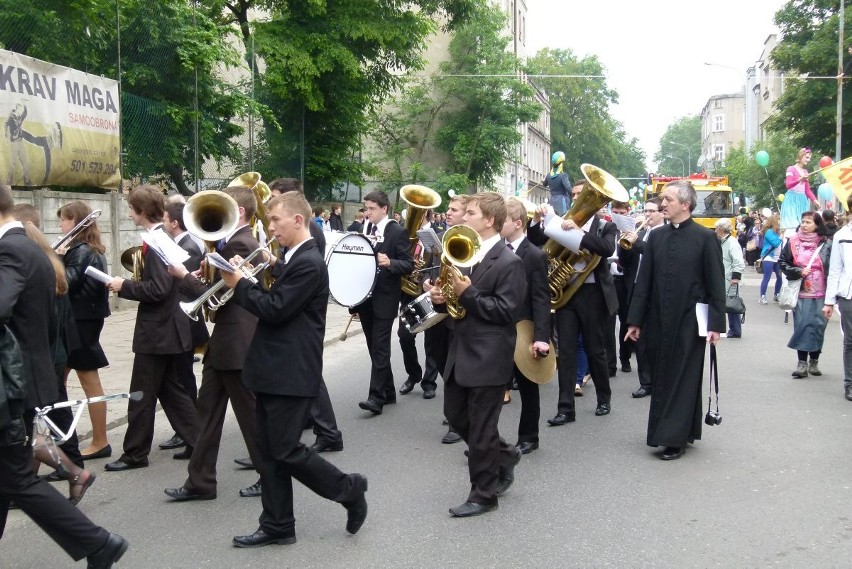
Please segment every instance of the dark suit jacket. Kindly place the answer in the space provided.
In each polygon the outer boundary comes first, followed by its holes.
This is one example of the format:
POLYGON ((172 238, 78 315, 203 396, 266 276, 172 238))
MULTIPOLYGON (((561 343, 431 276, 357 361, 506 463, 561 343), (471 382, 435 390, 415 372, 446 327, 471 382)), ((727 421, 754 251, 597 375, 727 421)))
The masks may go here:
POLYGON ((359 306, 353 308, 352 311, 356 312, 363 307, 371 306, 375 317, 384 319, 396 317, 399 311, 399 304, 401 296, 401 276, 413 272, 414 266, 408 234, 401 225, 391 220, 384 227, 383 241, 376 246, 376 252, 386 254, 390 259, 390 267, 379 267, 376 283, 371 297, 359 306))
POLYGON ((322 360, 329 290, 326 266, 314 240, 308 240, 297 249, 268 292, 244 278, 238 283, 233 300, 259 318, 257 328, 249 347, 242 375, 243 385, 256 392, 277 395, 304 397, 317 397, 322 379, 322 360))
POLYGON ((525 238, 519 246, 515 253, 523 262, 526 281, 526 294, 519 313, 519 320, 532 320, 534 325, 534 341, 549 342, 550 338, 551 319, 550 310, 550 294, 547 277, 547 255, 525 238))
MULTIPOLYGON (((526 279, 521 259, 507 249, 502 238, 486 253, 470 274, 471 284, 459 298, 459 303, 466 311, 465 317, 455 321, 444 375, 447 379, 454 372, 456 382, 462 387, 479 387, 505 385, 511 374, 513 363, 518 315, 526 294, 526 279)), ((446 311, 446 304, 435 305, 436 311, 446 311)))
POLYGON ((7 325, 19 343, 23 359, 23 373, 27 384, 26 409, 52 404, 58 400, 58 385, 54 362, 57 333, 55 274, 49 259, 36 243, 29 239, 22 228, 11 228, 0 239, 0 325, 7 325))
POLYGON ((166 266, 153 250, 148 249, 143 256, 143 268, 141 281, 124 280, 119 293, 119 297, 139 302, 132 348, 134 353, 153 354, 176 354, 188 352, 192 347, 189 319, 183 314, 179 307, 179 281, 169 274, 166 266))
MULTIPOLYGON (((184 233, 180 241, 176 243, 187 252, 190 256, 184 263, 184 267, 191 272, 199 269, 203 255, 197 244, 193 240, 188 233, 184 233)), ((190 326, 192 342, 193 347, 201 346, 209 341, 209 333, 203 318, 199 318, 194 321, 190 320, 190 326)), ((181 287, 179 296, 181 301, 191 302, 198 297, 188 293, 181 287)))
POLYGON ((628 300, 632 294, 639 265, 639 260, 644 251, 647 244, 643 240, 649 229, 646 227, 638 232, 636 241, 631 249, 626 250, 620 246, 618 248, 618 255, 620 264, 624 273, 625 284, 627 289, 628 300))
MULTIPOLYGON (((589 230, 583 237, 580 243, 581 249, 586 249, 590 252, 603 257, 593 272, 596 282, 600 284, 606 302, 608 315, 616 314, 618 307, 618 300, 613 279, 606 259, 612 255, 615 250, 617 229, 614 223, 606 222, 595 216, 589 230)), ((543 246, 549 238, 543 233, 542 222, 528 228, 528 237, 535 245, 543 246)))
MULTIPOLYGON (((204 357, 204 365, 217 370, 242 370, 249 346, 257 325, 257 318, 232 299, 216 311, 215 324, 204 357)), ((253 236, 249 225, 237 230, 225 245, 220 254, 227 260, 237 255, 245 258, 260 245, 253 236)), ((181 291, 187 291, 195 300, 209 288, 193 276, 187 275, 181 284, 181 291)))

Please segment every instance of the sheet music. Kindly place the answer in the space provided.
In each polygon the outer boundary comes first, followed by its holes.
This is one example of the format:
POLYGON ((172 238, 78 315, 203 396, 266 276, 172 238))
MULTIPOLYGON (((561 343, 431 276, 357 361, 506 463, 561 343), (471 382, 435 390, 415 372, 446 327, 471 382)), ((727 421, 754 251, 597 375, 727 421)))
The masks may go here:
POLYGON ((622 233, 630 232, 634 232, 636 225, 636 221, 633 217, 625 215, 617 214, 611 214, 612 220, 615 224, 618 230, 622 233))
POLYGON ((159 230, 141 232, 142 241, 157 254, 164 264, 169 265, 181 265, 189 258, 189 254, 169 237, 164 231, 159 230))
POLYGON ((110 275, 101 271, 91 265, 86 268, 85 273, 88 276, 104 284, 108 284, 112 281, 113 277, 110 275))
POLYGON ((213 266, 221 271, 232 273, 236 271, 235 267, 231 265, 228 261, 217 252, 208 252, 206 255, 208 262, 213 266))
POLYGON ((440 255, 442 252, 442 247, 441 242, 438 238, 434 230, 431 228, 423 229, 417 231, 417 235, 423 245, 424 249, 429 251, 434 255, 440 255))
POLYGON ((545 235, 565 247, 574 252, 579 252, 581 240, 585 233, 581 229, 563 230, 561 226, 563 219, 555 215, 547 217, 543 231, 545 235))

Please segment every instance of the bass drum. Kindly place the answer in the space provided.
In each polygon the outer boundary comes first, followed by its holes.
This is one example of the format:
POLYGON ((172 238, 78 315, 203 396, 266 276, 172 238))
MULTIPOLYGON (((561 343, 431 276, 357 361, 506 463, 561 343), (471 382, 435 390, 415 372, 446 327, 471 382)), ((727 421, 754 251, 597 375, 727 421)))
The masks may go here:
POLYGON ((376 254, 369 239, 363 235, 356 233, 348 233, 338 240, 330 250, 326 259, 329 277, 329 285, 330 293, 334 301, 343 306, 350 307, 357 306, 370 297, 376 282, 378 265, 376 254))

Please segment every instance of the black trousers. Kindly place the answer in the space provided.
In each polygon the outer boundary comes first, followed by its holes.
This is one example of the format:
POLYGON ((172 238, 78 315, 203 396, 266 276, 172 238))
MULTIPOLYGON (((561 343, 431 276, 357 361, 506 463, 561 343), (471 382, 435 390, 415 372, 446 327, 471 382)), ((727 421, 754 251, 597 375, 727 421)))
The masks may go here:
POLYGON ((256 393, 257 423, 257 439, 260 456, 260 474, 263 491, 261 496, 263 511, 259 519, 259 528, 272 535, 293 535, 295 531, 292 479, 294 478, 321 497, 341 503, 350 502, 357 498, 361 490, 355 486, 353 476, 344 473, 300 442, 302 428, 315 399, 308 397, 296 397, 256 393))
POLYGON ((377 318, 370 307, 364 310, 358 311, 372 364, 369 393, 369 398, 374 400, 381 404, 391 401, 395 401, 396 395, 390 358, 391 335, 394 318, 377 318))
MULTIPOLYGON (((416 383, 420 382, 423 376, 423 370, 419 362, 416 344, 416 339, 415 335, 411 334, 401 321, 399 324, 397 333, 400 347, 402 352, 405 370, 407 375, 407 379, 416 383)), ((405 305, 415 298, 403 293, 401 302, 405 305)))
POLYGON ((453 372, 445 383, 444 411, 450 425, 470 447, 468 461, 471 489, 467 500, 474 503, 488 505, 497 503, 496 492, 500 468, 507 466, 514 457, 515 448, 511 446, 499 435, 498 424, 506 385, 478 387, 462 387, 455 380, 453 372))
POLYGON ((12 500, 75 561, 89 556, 105 545, 110 533, 93 523, 75 506, 48 483, 32 473, 32 448, 25 443, 25 430, 22 418, 15 423, 0 431, 0 494, 0 537, 5 526, 9 504, 12 500))
POLYGON ((576 385, 576 362, 577 336, 582 332, 584 345, 589 362, 589 368, 595 387, 598 404, 610 403, 611 393, 604 336, 608 314, 603 293, 598 283, 589 283, 581 286, 572 299, 562 308, 556 312, 559 348, 559 366, 558 371, 559 389, 558 412, 575 418, 574 390, 576 385))
POLYGON ((422 387, 425 391, 427 388, 436 389, 438 374, 443 378, 444 371, 448 355, 450 333, 445 323, 441 322, 424 331, 425 370, 423 374, 422 387))
POLYGON ((521 409, 518 430, 518 442, 539 442, 540 398, 539 385, 529 379, 514 365, 514 376, 516 379, 521 400, 521 409))
MULTIPOLYGON (((193 404, 197 406, 198 396, 198 388, 196 378, 193 367, 194 363, 194 350, 178 355, 178 370, 184 390, 189 394, 193 404)), ((178 431, 173 424, 172 424, 173 431, 178 431)))
POLYGON ((619 359, 622 363, 629 362, 632 354, 635 349, 635 344, 630 341, 625 342, 624 339, 627 333, 627 316, 629 307, 627 285, 624 276, 615 276, 614 279, 615 288, 619 305, 617 313, 618 321, 618 330, 617 341, 619 348, 619 359))
POLYGON ((321 379, 320 390, 312 406, 310 415, 313 423, 313 431, 317 438, 333 443, 342 442, 342 434, 336 422, 336 418, 325 381, 321 379))

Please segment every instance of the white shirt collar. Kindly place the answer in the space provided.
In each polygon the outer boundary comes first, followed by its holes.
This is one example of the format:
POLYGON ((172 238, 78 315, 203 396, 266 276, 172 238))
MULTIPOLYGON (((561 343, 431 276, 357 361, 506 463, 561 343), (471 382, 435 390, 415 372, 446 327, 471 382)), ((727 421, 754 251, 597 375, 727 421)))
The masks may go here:
POLYGON ((312 237, 308 237, 308 238, 304 240, 296 245, 288 249, 288 250, 285 254, 284 258, 285 264, 289 262, 294 254, 303 244, 312 239, 312 237))
POLYGON ((393 220, 389 216, 385 216, 379 223, 373 224, 370 222, 365 223, 364 227, 364 231, 365 235, 369 235, 368 228, 373 225, 377 226, 376 227, 376 237, 380 237, 383 236, 384 231, 388 223, 393 220))
POLYGON ((519 239, 515 241, 511 241, 511 242, 507 240, 507 243, 511 244, 513 252, 516 253, 518 249, 524 240, 526 236, 522 235, 519 239))
POLYGON ((477 263, 481 261, 483 256, 495 246, 499 242, 505 243, 499 233, 487 239, 483 240, 480 254, 477 263))
POLYGON ((23 228, 23 225, 20 221, 15 220, 6 223, 0 226, 0 238, 2 238, 5 234, 7 232, 11 229, 16 228, 23 228))
POLYGON ((175 237, 173 238, 174 242, 179 244, 182 239, 189 234, 187 231, 183 231, 175 237))

